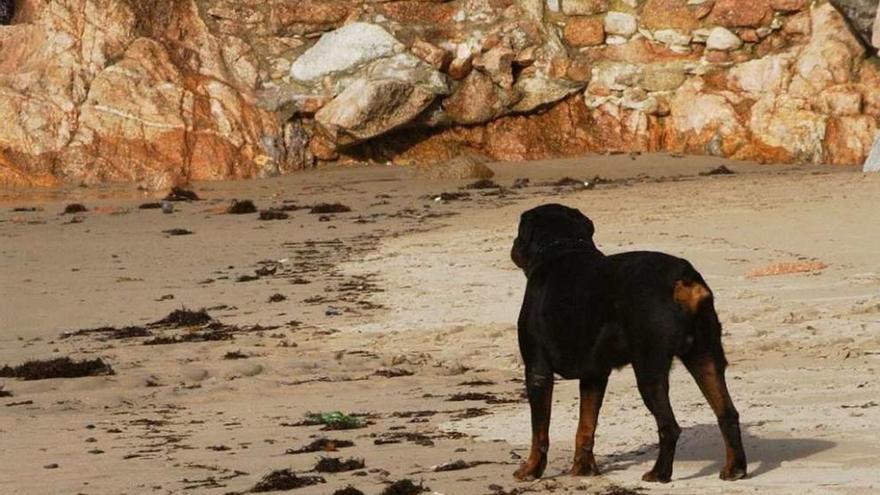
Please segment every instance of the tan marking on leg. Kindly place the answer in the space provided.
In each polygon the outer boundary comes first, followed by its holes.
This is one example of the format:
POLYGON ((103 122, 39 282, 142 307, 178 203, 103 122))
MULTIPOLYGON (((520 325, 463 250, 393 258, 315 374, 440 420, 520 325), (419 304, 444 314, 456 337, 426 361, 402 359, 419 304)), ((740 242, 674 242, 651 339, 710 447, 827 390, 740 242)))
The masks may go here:
POLYGON ((697 311, 701 302, 712 295, 708 288, 701 284, 696 282, 689 282, 677 281, 674 290, 674 300, 686 311, 693 314, 697 311))

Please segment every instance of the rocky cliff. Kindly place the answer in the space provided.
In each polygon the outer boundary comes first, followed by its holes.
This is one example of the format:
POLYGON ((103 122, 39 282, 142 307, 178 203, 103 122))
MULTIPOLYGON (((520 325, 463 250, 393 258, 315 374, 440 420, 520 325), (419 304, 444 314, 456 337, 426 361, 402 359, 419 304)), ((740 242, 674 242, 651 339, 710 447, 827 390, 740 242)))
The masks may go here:
POLYGON ((570 155, 590 151, 670 151, 719 155, 767 162, 861 164, 877 134, 880 115, 880 64, 868 44, 876 2, 836 2, 793 0, 189 0, 0 0, 0 24, 13 12, 8 25, 0 25, 0 184, 46 185, 60 182, 138 181, 154 189, 182 181, 272 175, 314 166, 323 161, 371 160, 403 163, 440 161, 463 152, 479 152, 496 159, 515 160, 570 155))

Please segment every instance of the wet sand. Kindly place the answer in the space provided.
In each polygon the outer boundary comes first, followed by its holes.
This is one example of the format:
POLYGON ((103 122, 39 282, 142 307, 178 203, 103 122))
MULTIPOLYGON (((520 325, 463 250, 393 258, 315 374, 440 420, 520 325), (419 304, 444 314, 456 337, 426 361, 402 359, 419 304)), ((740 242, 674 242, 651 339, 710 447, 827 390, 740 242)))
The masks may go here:
POLYGON ((275 179, 192 185, 203 201, 176 203, 173 215, 138 206, 158 200, 127 186, 0 192, 0 366, 60 357, 102 359, 113 367, 114 375, 28 381, 0 377, 8 397, 0 397, 0 493, 226 493, 246 491, 272 470, 287 468, 308 477, 320 456, 364 458, 365 469, 320 475, 327 482, 295 490, 298 494, 328 494, 347 485, 378 495, 390 481, 409 478, 443 494, 607 492, 617 486, 657 493, 875 493, 880 486, 880 387, 875 378, 880 359, 880 222, 874 207, 880 194, 880 176, 866 176, 851 169, 765 166, 701 157, 614 155, 524 164, 495 164, 497 189, 465 190, 469 196, 453 201, 436 201, 441 192, 459 192, 470 180, 434 180, 394 167, 324 169, 275 179), (731 484, 718 480, 724 449, 711 412, 682 366, 673 367, 672 403, 683 430, 672 483, 658 487, 639 481, 656 456, 654 422, 640 401, 629 367, 613 374, 600 420, 596 452, 603 475, 594 479, 568 477, 577 412, 576 382, 560 382, 555 391, 550 461, 545 480, 517 484, 510 475, 526 453, 529 427, 514 328, 525 281, 508 257, 519 213, 543 202, 561 202, 581 209, 595 221, 597 245, 607 253, 638 249, 661 250, 691 259, 713 288, 724 328, 731 390, 742 419, 752 478, 731 484), (362 414, 363 428, 333 432, 300 425, 306 413, 333 410, 362 414), (232 198, 250 199, 261 209, 288 205, 287 220, 259 221, 256 214, 223 214, 232 198), (150 324, 181 308, 206 309, 215 324, 181 328, 150 324), (323 436, 355 443, 334 453, 287 454, 323 436), (144 328, 139 336, 71 332, 107 326, 144 328), (304 208, 322 202, 347 204, 352 212, 321 215, 304 208), (435 467, 460 459, 476 466, 435 473, 435 467), (545 185, 566 177, 590 182, 591 187, 545 185), (83 203, 89 212, 59 215, 69 203, 83 203), (724 163, 734 175, 699 175, 724 163), (529 187, 509 189, 515 178, 530 178, 529 187), (169 229, 188 229, 192 235, 165 235, 169 229))

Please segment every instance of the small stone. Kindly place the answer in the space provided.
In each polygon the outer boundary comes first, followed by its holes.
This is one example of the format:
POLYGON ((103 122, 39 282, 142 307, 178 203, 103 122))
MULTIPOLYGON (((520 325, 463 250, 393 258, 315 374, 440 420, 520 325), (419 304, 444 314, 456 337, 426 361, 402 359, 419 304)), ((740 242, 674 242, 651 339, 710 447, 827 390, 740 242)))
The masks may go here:
POLYGON ((562 0, 562 12, 568 15, 590 15, 607 12, 608 8, 608 0, 562 0))
POLYGON ((591 17, 575 17, 568 20, 564 30, 564 38, 567 43, 572 46, 577 47, 601 45, 605 40, 605 34, 604 25, 601 20, 591 17))
POLYGON ((638 25, 635 16, 622 12, 610 12, 605 16, 604 25, 605 31, 610 34, 628 37, 634 34, 637 30, 638 25))
POLYGON ((737 49, 741 47, 743 43, 739 37, 728 29, 721 27, 716 27, 711 31, 709 36, 706 41, 707 48, 711 50, 727 51, 737 49))
POLYGON ((437 70, 442 70, 451 62, 451 54, 442 48, 420 39, 418 39, 412 45, 411 50, 414 54, 437 70))

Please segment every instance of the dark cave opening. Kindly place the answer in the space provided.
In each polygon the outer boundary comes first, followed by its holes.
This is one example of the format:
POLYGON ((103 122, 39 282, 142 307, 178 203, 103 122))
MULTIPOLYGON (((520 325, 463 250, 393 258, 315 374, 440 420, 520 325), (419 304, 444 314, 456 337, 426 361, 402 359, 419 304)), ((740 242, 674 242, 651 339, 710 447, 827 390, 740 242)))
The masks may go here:
POLYGON ((15 0, 0 0, 0 25, 7 25, 11 24, 13 18, 15 13, 15 0))

